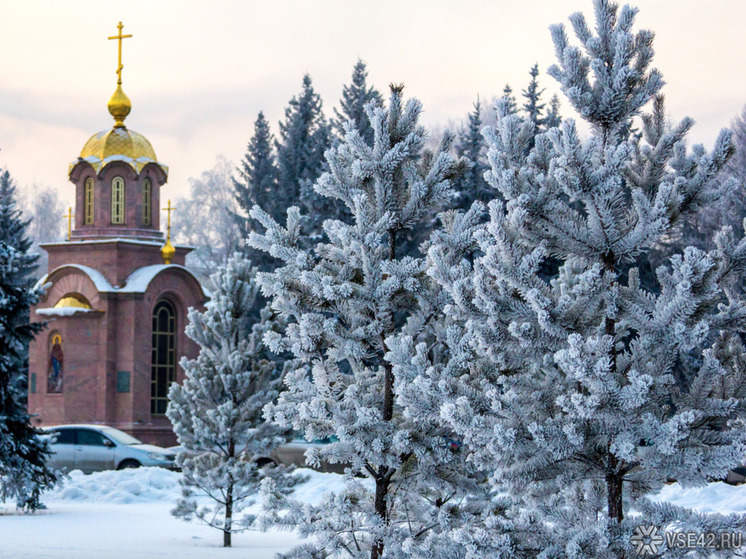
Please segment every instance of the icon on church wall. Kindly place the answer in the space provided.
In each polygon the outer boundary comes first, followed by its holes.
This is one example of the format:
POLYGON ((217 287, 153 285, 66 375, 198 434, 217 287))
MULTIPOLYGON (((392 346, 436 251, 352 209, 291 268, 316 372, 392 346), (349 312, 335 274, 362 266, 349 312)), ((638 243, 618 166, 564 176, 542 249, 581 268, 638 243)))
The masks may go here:
POLYGON ((59 334, 55 334, 52 339, 52 347, 50 352, 47 393, 62 393, 63 389, 64 375, 64 356, 62 348, 62 339, 59 334))

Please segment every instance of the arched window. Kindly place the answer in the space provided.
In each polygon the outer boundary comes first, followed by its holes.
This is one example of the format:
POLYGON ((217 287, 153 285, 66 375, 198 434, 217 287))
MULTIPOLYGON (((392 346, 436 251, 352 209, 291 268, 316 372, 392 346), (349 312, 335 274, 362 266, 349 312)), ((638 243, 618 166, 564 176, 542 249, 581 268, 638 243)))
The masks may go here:
POLYGON ((92 225, 94 222, 94 179, 90 177, 85 180, 84 197, 85 202, 84 207, 84 225, 92 225))
POLYGON ((171 384, 176 379, 176 352, 175 348, 176 336, 176 313, 173 305, 168 300, 160 300, 154 307, 152 319, 152 354, 151 377, 151 414, 160 415, 165 414, 168 402, 168 391, 171 384))
POLYGON ((142 224, 145 226, 150 226, 152 218, 151 195, 151 182, 149 178, 145 178, 142 185, 142 224))
POLYGON ((125 221, 125 183, 123 177, 113 177, 111 189, 111 224, 123 224, 125 221))

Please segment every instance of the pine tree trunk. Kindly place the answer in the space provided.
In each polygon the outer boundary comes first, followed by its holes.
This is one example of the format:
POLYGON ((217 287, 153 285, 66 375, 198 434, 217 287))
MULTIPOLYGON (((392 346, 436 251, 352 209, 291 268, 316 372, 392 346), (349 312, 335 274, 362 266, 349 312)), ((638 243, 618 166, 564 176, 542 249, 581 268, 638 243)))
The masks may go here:
MULTIPOLYGON (((392 473, 388 467, 382 466, 379 470, 376 479, 375 510, 384 523, 388 521, 387 497, 392 473)), ((391 363, 384 361, 384 387, 383 420, 390 421, 393 417, 393 409, 395 396, 393 387, 394 383, 393 371, 391 363)), ((389 251, 388 260, 393 261, 396 257, 396 230, 389 230, 389 251)), ((383 553, 384 546, 383 542, 379 540, 374 542, 371 552, 371 559, 380 559, 383 553)), ((382 343, 383 345, 385 337, 382 332, 382 343)))
POLYGON ((233 503, 233 485, 231 484, 227 488, 227 493, 225 513, 225 521, 223 533, 223 547, 231 547, 232 525, 233 503))
MULTIPOLYGON (((612 452, 610 448, 607 448, 608 456, 606 480, 607 490, 607 511, 609 519, 614 520, 619 524, 623 521, 624 516, 623 509, 623 475, 619 473, 619 463, 617 458, 612 452)), ((613 252, 610 252, 604 256, 604 263, 605 273, 614 274, 615 270, 616 259, 613 252)), ((616 328, 616 320, 608 316, 605 320, 605 334, 614 340, 616 328)), ((612 372, 616 372, 617 366, 617 357, 615 345, 612 343, 610 354, 611 367, 612 372)))
MULTIPOLYGON (((621 523, 624 519, 623 506, 623 476, 614 471, 606 474, 607 496, 608 517, 612 520, 616 520, 617 523, 621 523)), ((612 454, 609 455, 609 463, 610 469, 616 470, 617 464, 617 458, 612 454)))
MULTIPOLYGON (((375 510, 384 522, 388 521, 387 508, 387 497, 390 480, 390 477, 383 472, 388 468, 382 468, 376 479, 375 510)), ((379 559, 382 557, 384 546, 383 542, 379 540, 374 543, 371 552, 371 559, 379 559)))
MULTIPOLYGON (((232 528, 233 502, 233 489, 234 485, 232 480, 230 480, 227 487, 225 509, 225 520, 223 534, 223 547, 231 547, 232 543, 232 528)), ((228 450, 228 454, 230 458, 235 458, 235 442, 232 437, 229 441, 228 450)))

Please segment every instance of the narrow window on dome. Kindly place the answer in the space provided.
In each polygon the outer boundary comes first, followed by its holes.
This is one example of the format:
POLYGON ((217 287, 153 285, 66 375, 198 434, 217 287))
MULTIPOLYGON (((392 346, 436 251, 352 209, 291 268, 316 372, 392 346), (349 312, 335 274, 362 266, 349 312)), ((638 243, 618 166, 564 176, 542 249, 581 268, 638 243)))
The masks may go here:
POLYGON ((152 218, 151 201, 151 183, 150 179, 146 178, 143 182, 142 189, 142 222, 144 226, 150 226, 152 218))
POLYGON ((94 222, 94 179, 90 177, 85 180, 85 184, 84 192, 85 200, 84 223, 86 225, 92 225, 94 222))
POLYGON ((125 183, 123 177, 116 177, 112 180, 111 195, 111 220, 112 224, 123 224, 125 220, 125 183))

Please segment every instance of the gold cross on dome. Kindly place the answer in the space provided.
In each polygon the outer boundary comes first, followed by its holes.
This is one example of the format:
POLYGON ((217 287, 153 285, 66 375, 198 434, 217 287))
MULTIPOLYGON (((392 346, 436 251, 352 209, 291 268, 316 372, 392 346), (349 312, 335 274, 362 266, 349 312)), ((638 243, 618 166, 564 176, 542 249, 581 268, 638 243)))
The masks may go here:
POLYGON ((162 208, 162 211, 166 211, 167 213, 167 238, 170 239, 170 230, 171 216, 171 212, 176 210, 176 208, 171 206, 171 200, 169 199, 167 204, 167 208, 162 208))
POLYGON ((68 214, 62 217, 68 219, 68 241, 72 240, 71 239, 71 228, 72 218, 76 217, 74 216, 76 215, 72 214, 72 209, 70 206, 68 209, 68 214))
POLYGON ((112 36, 107 38, 110 40, 118 40, 118 67, 116 71, 118 78, 117 82, 120 86, 122 82, 121 77, 121 73, 123 68, 122 61, 122 40, 126 38, 130 38, 133 36, 131 34, 125 35, 122 34, 123 25, 121 21, 117 25, 118 31, 118 36, 112 36))

